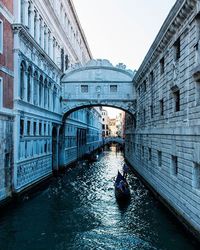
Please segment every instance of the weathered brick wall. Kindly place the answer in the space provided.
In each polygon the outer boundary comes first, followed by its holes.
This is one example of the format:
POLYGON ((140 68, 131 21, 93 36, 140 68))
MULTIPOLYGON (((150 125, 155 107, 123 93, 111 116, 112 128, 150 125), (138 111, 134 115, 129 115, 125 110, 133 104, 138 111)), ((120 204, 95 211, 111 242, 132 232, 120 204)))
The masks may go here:
POLYGON ((15 0, 0 0, 0 4, 1 4, 6 8, 12 13, 13 13, 13 5, 15 0))

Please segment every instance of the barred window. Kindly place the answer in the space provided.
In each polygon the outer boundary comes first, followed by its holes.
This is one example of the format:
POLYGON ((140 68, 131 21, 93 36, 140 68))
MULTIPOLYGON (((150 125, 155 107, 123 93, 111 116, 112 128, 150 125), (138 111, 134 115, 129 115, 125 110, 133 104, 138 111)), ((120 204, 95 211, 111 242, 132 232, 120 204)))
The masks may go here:
POLYGON ((88 93, 88 85, 81 85, 81 92, 84 93, 88 93))
POLYGON ((117 92, 117 85, 110 85, 110 92, 117 92))

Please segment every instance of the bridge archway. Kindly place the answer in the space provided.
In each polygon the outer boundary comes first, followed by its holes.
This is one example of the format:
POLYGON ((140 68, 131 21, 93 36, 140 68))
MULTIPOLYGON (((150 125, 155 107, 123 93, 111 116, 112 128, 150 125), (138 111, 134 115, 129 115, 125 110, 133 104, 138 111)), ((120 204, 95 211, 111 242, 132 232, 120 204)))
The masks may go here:
POLYGON ((85 65, 76 64, 66 71, 61 81, 62 87, 62 110, 64 119, 70 113, 79 109, 94 106, 108 106, 118 108, 127 112, 134 115, 136 111, 136 96, 135 85, 133 81, 134 72, 127 70, 123 64, 120 64, 115 67, 107 60, 91 60, 85 65))

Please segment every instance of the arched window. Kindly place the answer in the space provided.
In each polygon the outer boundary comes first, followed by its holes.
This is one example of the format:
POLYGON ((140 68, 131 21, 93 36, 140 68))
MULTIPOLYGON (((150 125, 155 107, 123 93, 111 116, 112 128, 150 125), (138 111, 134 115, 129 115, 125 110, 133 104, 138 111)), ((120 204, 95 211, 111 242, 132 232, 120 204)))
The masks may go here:
POLYGON ((48 90, 47 83, 47 79, 45 79, 44 84, 44 107, 47 108, 48 98, 48 90))
POLYGON ((21 62, 20 71, 20 97, 23 101, 24 98, 25 86, 25 69, 26 71, 25 63, 23 62, 21 62))
POLYGON ((53 91, 53 110, 55 110, 56 100, 56 93, 57 91, 56 86, 54 86, 53 91))
POLYGON ((35 71, 34 76, 34 86, 33 101, 34 105, 38 105, 38 75, 37 71, 35 71))
POLYGON ((37 13, 38 12, 34 11, 34 38, 36 38, 36 34, 37 30, 36 26, 37 24, 37 13))
POLYGON ((42 102, 42 90, 43 82, 43 78, 41 74, 39 82, 39 106, 41 106, 42 102))
POLYGON ((25 1, 21 0, 21 23, 24 24, 24 2, 25 1))
POLYGON ((30 102, 31 100, 31 90, 32 76, 32 69, 29 65, 27 79, 27 101, 30 102))
POLYGON ((31 4, 29 1, 28 14, 28 25, 30 31, 31 25, 31 4))

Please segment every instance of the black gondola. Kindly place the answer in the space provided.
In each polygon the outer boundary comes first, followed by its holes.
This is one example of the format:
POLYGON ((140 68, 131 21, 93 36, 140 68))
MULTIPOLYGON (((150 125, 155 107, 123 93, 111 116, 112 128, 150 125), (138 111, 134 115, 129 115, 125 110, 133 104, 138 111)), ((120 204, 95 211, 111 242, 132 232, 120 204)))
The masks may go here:
POLYGON ((130 197, 130 192, 128 184, 126 180, 118 170, 118 174, 117 177, 115 181, 115 194, 116 198, 120 200, 125 199, 129 199, 130 197))

